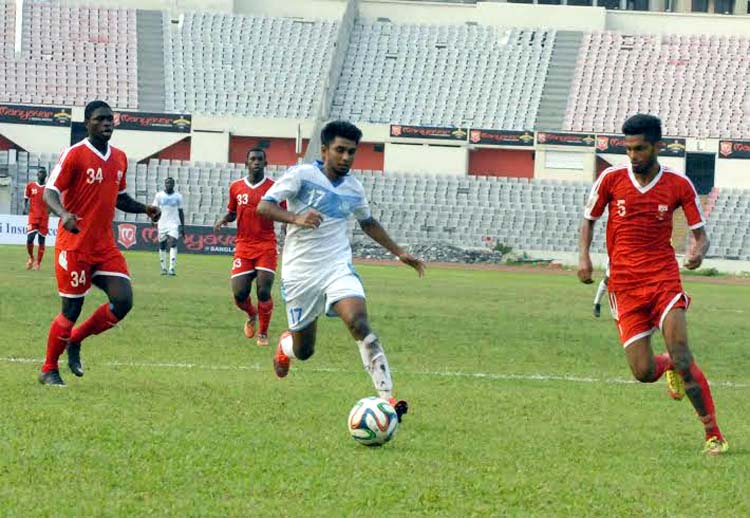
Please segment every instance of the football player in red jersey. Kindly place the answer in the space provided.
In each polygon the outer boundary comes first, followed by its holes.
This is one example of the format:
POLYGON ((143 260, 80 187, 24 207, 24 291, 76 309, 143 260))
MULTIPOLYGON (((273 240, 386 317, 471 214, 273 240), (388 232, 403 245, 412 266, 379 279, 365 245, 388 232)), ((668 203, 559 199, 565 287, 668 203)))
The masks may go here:
POLYGON ((271 293, 277 265, 277 244, 273 221, 256 214, 257 205, 275 182, 264 175, 267 163, 265 151, 261 148, 253 148, 248 151, 246 162, 249 175, 230 184, 227 212, 214 226, 217 233, 221 227, 236 220, 237 224, 236 244, 231 273, 231 283, 235 304, 248 315, 244 328, 244 333, 249 339, 256 335, 256 321, 260 319, 257 340, 257 346, 268 346, 268 330, 273 309, 273 301, 271 293), (252 279, 256 279, 256 292, 258 300, 258 309, 254 307, 251 300, 252 279))
POLYGON ((81 343, 85 338, 107 331, 125 317, 132 307, 132 291, 128 269, 124 258, 115 243, 112 226, 115 208, 130 213, 146 213, 154 222, 160 218, 159 208, 138 203, 126 193, 127 158, 124 152, 108 144, 114 129, 114 114, 108 104, 102 101, 92 101, 85 108, 84 120, 88 136, 62 153, 48 181, 44 199, 51 211, 60 217, 55 250, 55 265, 58 289, 62 302, 62 311, 52 322, 48 337, 46 359, 38 381, 44 385, 65 386, 58 369, 58 358, 67 347, 69 368, 77 376, 84 376, 80 358, 81 343), (109 302, 102 305, 82 324, 74 328, 82 309, 84 298, 92 284, 101 289, 108 295, 109 302))
POLYGON ((701 204, 692 182, 685 176, 659 164, 657 159, 662 136, 661 121, 653 115, 637 114, 624 123, 625 144, 630 164, 612 167, 604 171, 594 184, 586 208, 580 236, 579 281, 591 284, 592 264, 589 251, 595 222, 608 209, 609 215, 606 232, 607 249, 610 262, 610 306, 633 376, 641 382, 653 383, 666 373, 669 393, 674 399, 681 400, 686 393, 705 428, 705 452, 714 455, 725 452, 729 447, 718 426, 711 390, 703 373, 696 363, 688 346, 686 314, 690 301, 681 284, 679 268, 671 242, 673 212, 679 208, 683 209, 694 238, 685 260, 685 267, 692 270, 701 265, 709 246, 701 204), (651 335, 657 330, 662 331, 668 354, 654 355, 651 346, 651 335))
POLYGON ((29 257, 26 266, 27 271, 31 269, 39 270, 45 250, 45 240, 48 233, 48 224, 49 216, 46 205, 43 198, 47 173, 45 167, 39 167, 37 175, 38 181, 28 183, 25 189, 24 202, 24 214, 28 214, 27 237, 27 249, 29 257), (34 239, 38 235, 38 252, 36 260, 34 258, 34 239))

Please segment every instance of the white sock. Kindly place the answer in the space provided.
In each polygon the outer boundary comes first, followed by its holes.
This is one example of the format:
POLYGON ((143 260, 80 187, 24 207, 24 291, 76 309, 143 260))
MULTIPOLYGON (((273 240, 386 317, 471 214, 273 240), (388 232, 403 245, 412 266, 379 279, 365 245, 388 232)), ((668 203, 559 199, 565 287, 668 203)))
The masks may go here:
POLYGON ((281 344, 282 350, 285 355, 290 358, 296 358, 293 348, 293 337, 291 334, 286 336, 281 340, 281 344))
POLYGON ((607 283, 603 280, 599 283, 598 289, 594 300, 594 304, 600 304, 608 288, 608 287, 607 283))
POLYGON ((166 270, 166 250, 159 249, 159 253, 160 265, 162 270, 166 270))
POLYGON ((379 396, 387 401, 392 397, 393 384, 389 366, 386 356, 377 336, 371 333, 361 341, 357 341, 364 367, 370 375, 372 379, 379 396))
POLYGON ((170 270, 174 270, 176 265, 177 251, 177 247, 171 247, 170 250, 170 270))

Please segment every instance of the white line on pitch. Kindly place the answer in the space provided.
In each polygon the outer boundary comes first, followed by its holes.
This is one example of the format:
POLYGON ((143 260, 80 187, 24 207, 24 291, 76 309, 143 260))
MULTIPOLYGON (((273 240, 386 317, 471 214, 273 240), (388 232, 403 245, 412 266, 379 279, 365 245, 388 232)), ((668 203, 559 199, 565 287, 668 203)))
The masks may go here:
MULTIPOLYGON (((539 374, 506 374, 475 372, 449 371, 406 371, 394 370, 396 374, 436 377, 485 379, 499 381, 523 381, 562 382, 576 383, 637 384, 637 380, 621 378, 600 378, 539 374)), ((270 370, 270 365, 262 366, 258 364, 232 366, 228 365, 211 365, 191 363, 151 362, 130 362, 110 361, 103 364, 109 367, 144 368, 189 369, 227 371, 259 371, 270 370)), ((23 364, 42 364, 44 359, 0 357, 0 362, 23 364)), ((725 381, 713 381, 709 383, 714 386, 732 388, 750 388, 750 383, 725 381)), ((307 367, 304 369, 315 372, 340 373, 349 373, 354 371, 338 368, 316 367, 307 367)))

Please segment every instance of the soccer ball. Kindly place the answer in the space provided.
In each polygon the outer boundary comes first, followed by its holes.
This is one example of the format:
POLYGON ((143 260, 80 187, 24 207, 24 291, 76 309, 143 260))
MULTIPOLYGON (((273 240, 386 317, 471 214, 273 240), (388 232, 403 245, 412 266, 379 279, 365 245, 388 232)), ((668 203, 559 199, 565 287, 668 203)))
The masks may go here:
POLYGON ((356 403, 349 414, 347 422, 347 427, 353 439, 362 444, 369 446, 380 446, 391 440, 398 427, 398 417, 395 410, 386 400, 378 397, 366 397, 356 403))

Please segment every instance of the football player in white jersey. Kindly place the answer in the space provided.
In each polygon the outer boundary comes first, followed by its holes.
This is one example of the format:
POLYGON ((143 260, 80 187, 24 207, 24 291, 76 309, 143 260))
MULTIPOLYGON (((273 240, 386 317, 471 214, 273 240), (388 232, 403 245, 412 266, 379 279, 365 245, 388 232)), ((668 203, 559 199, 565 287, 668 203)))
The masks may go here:
POLYGON ((179 239, 184 237, 184 213, 182 207, 183 202, 182 195, 174 190, 175 182, 173 178, 169 177, 165 179, 165 189, 156 194, 153 204, 162 210, 162 218, 158 221, 159 252, 161 275, 176 275, 177 244, 179 239), (167 248, 169 248, 170 261, 168 271, 166 263, 167 248))
POLYGON ((305 360, 313 356, 316 339, 317 319, 321 314, 340 317, 357 343, 365 369, 371 376, 378 395, 393 405, 400 419, 408 407, 405 401, 396 402, 393 396, 393 385, 389 365, 379 339, 370 327, 362 282, 353 268, 347 221, 351 215, 356 217, 363 231, 404 263, 415 269, 420 277, 424 274, 425 264, 405 251, 393 241, 381 225, 372 215, 361 183, 349 174, 362 133, 356 126, 343 120, 327 123, 321 133, 321 151, 323 160, 294 167, 287 171, 266 194, 258 206, 257 212, 262 216, 288 224, 282 259, 281 290, 286 306, 289 330, 282 334, 274 358, 275 374, 281 378, 288 374, 291 359, 305 360), (278 205, 286 200, 288 211, 278 205))

